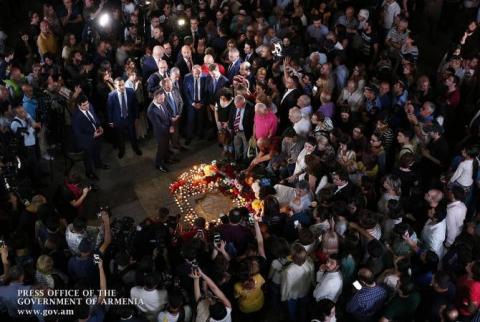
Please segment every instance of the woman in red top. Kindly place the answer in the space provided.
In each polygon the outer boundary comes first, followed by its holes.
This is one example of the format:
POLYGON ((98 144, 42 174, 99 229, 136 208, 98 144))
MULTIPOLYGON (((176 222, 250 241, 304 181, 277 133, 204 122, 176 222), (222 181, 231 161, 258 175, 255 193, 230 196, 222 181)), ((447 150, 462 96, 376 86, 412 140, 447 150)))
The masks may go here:
POLYGON ((473 315, 477 310, 480 304, 480 261, 475 261, 467 264, 466 269, 467 275, 460 277, 457 281, 457 293, 456 304, 459 314, 464 317, 469 317, 473 315))

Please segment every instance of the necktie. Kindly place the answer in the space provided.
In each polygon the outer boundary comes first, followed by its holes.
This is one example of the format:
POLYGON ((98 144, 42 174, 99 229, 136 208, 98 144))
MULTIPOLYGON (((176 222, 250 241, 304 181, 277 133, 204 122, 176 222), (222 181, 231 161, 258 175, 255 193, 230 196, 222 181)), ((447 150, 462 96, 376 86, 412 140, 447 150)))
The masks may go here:
POLYGON ((237 109, 236 118, 235 116, 234 125, 234 132, 238 132, 239 131, 241 115, 241 109, 237 109))
POLYGON ((213 92, 215 92, 217 84, 217 80, 215 77, 213 80, 213 92))
POLYGON ((128 117, 128 111, 126 102, 125 97, 125 93, 119 93, 120 96, 121 94, 121 117, 124 119, 128 117))
POLYGON ((199 97, 198 88, 198 81, 195 77, 194 82, 194 98, 195 102, 199 102, 200 101, 199 97))
POLYGON ((172 108, 173 114, 176 115, 177 113, 177 108, 175 102, 175 101, 171 92, 167 94, 169 95, 168 96, 169 102, 172 108))
POLYGON ((87 110, 85 114, 87 118, 94 127, 96 131, 97 128, 96 123, 93 117, 90 113, 89 110, 88 112, 87 110))

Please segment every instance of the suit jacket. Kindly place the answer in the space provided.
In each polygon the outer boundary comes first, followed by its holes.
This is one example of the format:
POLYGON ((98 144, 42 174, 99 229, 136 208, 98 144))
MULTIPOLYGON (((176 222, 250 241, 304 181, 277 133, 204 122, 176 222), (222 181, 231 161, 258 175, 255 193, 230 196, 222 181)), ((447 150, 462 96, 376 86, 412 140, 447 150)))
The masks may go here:
MULTIPOLYGON (((74 112, 72 116, 72 129, 75 141, 76 148, 82 150, 90 148, 93 144, 95 139, 94 137, 95 129, 92 125, 91 121, 85 116, 82 111, 77 108, 74 112)), ((100 127, 101 122, 96 114, 94 109, 92 105, 90 105, 89 110, 90 114, 92 114, 94 120, 97 128, 100 127)))
MULTIPOLYGON (((176 113, 172 116, 180 115, 182 114, 183 108, 183 99, 179 90, 175 88, 173 88, 172 91, 172 95, 175 102, 176 108, 176 113)), ((173 111, 173 106, 170 106, 170 103, 167 96, 166 95, 165 102, 165 103, 169 105, 170 111, 173 111)))
MULTIPOLYGON (((299 89, 295 89, 292 91, 281 101, 280 106, 278 110, 278 114, 280 119, 281 124, 281 128, 282 130, 286 128, 290 124, 289 122, 288 115, 289 109, 297 105, 297 99, 301 96, 301 92, 299 89)), ((282 97, 283 99, 283 94, 282 97)))
POLYGON ((253 52, 247 60, 247 56, 245 55, 244 59, 242 60, 247 61, 251 64, 253 64, 254 59, 257 57, 257 56, 255 52, 254 53, 253 52))
POLYGON ((163 104, 161 109, 156 106, 153 101, 149 106, 147 110, 147 116, 151 124, 152 124, 154 136, 157 142, 160 142, 169 136, 169 131, 171 124, 172 126, 171 120, 171 116, 165 103, 163 104))
POLYGON ((210 75, 206 77, 206 87, 208 95, 208 103, 210 104, 214 104, 218 101, 221 90, 225 87, 228 87, 229 81, 225 76, 221 75, 220 76, 214 89, 214 86, 213 88, 214 83, 214 79, 210 75))
MULTIPOLYGON (((107 103, 108 123, 114 123, 114 125, 118 125, 124 121, 121 117, 121 109, 118 92, 115 90, 110 92, 108 96, 107 103)), ((128 112, 127 121, 132 124, 133 124, 138 117, 138 106, 136 96, 134 90, 130 88, 125 88, 126 91, 127 101, 126 103, 128 112)))
MULTIPOLYGON (((184 77, 183 82, 183 92, 186 106, 191 106, 194 101, 194 78, 192 74, 189 74, 184 77)), ((208 94, 206 90, 206 77, 200 77, 200 101, 203 105, 208 103, 208 94)))
POLYGON ((356 187, 353 183, 349 182, 348 183, 344 188, 343 188, 337 192, 338 191, 334 191, 334 196, 333 194, 332 200, 337 201, 342 201, 347 200, 350 196, 355 195, 356 191, 356 187))
POLYGON ((152 73, 147 80, 147 92, 148 90, 149 94, 153 94, 157 89, 161 88, 161 84, 160 86, 161 81, 167 77, 169 76, 167 74, 163 75, 161 75, 158 73, 158 69, 157 67, 157 72, 152 73))
MULTIPOLYGON (((242 124, 245 135, 247 140, 249 140, 253 133, 254 113, 254 109, 253 105, 248 102, 246 102, 244 115, 243 116, 242 124)), ((237 110, 235 107, 230 110, 229 119, 229 125, 228 123, 229 129, 233 132, 234 130, 234 124, 236 116, 237 110)))
MULTIPOLYGON (((183 56, 180 55, 180 56, 177 60, 175 64, 176 67, 180 69, 180 73, 182 77, 184 77, 188 74, 190 73, 190 69, 189 69, 187 64, 184 59, 183 56)), ((193 65, 193 62, 192 63, 193 65)))
POLYGON ((158 71, 158 66, 155 60, 152 56, 144 56, 141 61, 141 66, 143 79, 147 79, 151 76, 150 75, 158 71))
POLYGON ((196 33, 195 37, 194 35, 190 28, 189 28, 187 32, 187 36, 193 37, 191 38, 195 40, 194 46, 196 47, 197 43, 198 45, 198 40, 202 38, 207 38, 207 35, 203 28, 201 28, 199 27, 196 32, 196 33))
POLYGON ((240 68, 240 65, 242 62, 240 58, 232 65, 227 66, 227 77, 230 83, 234 82, 233 81, 234 76, 235 76, 240 73, 239 72, 240 68))

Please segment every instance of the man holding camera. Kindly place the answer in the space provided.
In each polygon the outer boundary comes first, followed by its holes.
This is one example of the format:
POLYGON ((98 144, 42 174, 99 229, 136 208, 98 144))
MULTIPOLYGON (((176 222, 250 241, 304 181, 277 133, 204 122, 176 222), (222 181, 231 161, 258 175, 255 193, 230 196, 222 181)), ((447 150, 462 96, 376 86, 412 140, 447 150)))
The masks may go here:
POLYGON ((35 134, 35 130, 40 130, 41 124, 34 121, 22 105, 19 105, 14 108, 15 116, 10 126, 13 133, 19 138, 20 152, 22 160, 25 164, 30 178, 34 183, 38 182, 40 175, 40 167, 36 149, 37 139, 35 134))
MULTIPOLYGON (((73 281, 77 281, 84 278, 89 279, 97 277, 95 266, 94 258, 103 256, 111 242, 111 237, 110 218, 107 210, 102 210, 99 214, 102 224, 98 233, 103 235, 103 240, 99 248, 97 249, 95 244, 89 239, 88 228, 84 223, 79 232, 78 228, 78 224, 72 224, 67 227, 66 237, 70 250, 76 254, 68 260, 68 268, 69 276, 72 277, 73 281), (81 238, 76 249, 72 249, 72 246, 81 238)), ((97 246, 99 243, 99 238, 97 235, 97 246)))

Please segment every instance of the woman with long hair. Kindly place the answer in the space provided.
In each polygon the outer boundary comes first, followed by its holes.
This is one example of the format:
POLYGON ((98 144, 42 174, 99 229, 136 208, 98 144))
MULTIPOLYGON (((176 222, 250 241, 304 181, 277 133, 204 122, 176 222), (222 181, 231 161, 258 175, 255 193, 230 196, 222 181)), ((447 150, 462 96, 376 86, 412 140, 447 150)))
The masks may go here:
POLYGON ((62 57, 65 61, 69 59, 70 59, 71 53, 75 51, 76 50, 80 50, 81 46, 77 43, 77 39, 73 33, 68 33, 64 36, 62 53, 62 57))
POLYGON ((388 175, 383 179, 383 183, 382 187, 384 191, 380 199, 377 204, 377 208, 380 213, 384 215, 388 213, 388 204, 389 200, 400 200, 401 192, 401 182, 400 178, 394 175, 388 175))

